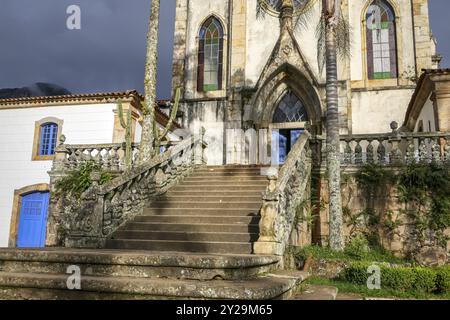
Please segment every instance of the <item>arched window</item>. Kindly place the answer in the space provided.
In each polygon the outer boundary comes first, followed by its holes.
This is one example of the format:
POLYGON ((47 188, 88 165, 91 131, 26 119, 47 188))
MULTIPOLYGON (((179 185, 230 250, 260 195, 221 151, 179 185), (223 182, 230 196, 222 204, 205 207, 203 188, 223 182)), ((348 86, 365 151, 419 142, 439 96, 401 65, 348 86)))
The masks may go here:
POLYGON ((39 156, 45 156, 52 155, 54 154, 57 141, 58 129, 58 125, 55 123, 50 123, 45 123, 41 125, 40 134, 39 152, 39 156))
POLYGON ((303 104, 299 98, 295 94, 290 91, 288 91, 284 96, 280 102, 273 116, 273 123, 298 122, 303 122, 308 121, 308 118, 306 110, 303 104))
POLYGON ((374 0, 369 7, 366 14, 366 30, 368 79, 382 79, 397 78, 397 63, 396 40, 396 33, 395 16, 393 8, 384 0, 374 0))
POLYGON ((200 30, 199 39, 198 65, 197 86, 198 92, 205 92, 218 90, 222 89, 223 50, 223 29, 221 23, 215 17, 210 17, 203 25, 200 30))

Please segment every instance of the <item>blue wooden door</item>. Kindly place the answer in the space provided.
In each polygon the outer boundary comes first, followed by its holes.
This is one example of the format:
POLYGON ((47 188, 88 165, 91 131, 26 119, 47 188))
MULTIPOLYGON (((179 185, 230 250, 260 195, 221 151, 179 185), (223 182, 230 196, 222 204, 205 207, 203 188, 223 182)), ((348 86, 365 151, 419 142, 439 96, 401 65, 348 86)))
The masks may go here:
POLYGON ((49 197, 49 192, 35 192, 30 194, 22 196, 22 202, 19 222, 19 226, 17 242, 17 247, 22 248, 37 248, 45 246, 47 216, 49 197))

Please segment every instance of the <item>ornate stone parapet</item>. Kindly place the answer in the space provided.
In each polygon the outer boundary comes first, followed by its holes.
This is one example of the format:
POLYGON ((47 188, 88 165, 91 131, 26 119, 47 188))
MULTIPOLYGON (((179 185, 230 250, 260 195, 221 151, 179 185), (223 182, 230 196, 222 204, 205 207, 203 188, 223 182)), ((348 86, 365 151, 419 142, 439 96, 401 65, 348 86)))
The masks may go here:
POLYGON ((263 194, 263 200, 261 212, 260 229, 260 236, 257 242, 254 243, 254 254, 260 254, 283 255, 293 229, 294 229, 295 219, 298 207, 306 200, 310 199, 308 186, 311 175, 311 153, 309 147, 309 142, 310 134, 307 132, 300 137, 289 154, 285 163, 278 172, 278 168, 270 168, 268 176, 269 184, 266 190, 263 194))
POLYGON ((381 134, 349 135, 341 136, 341 162, 342 166, 361 165, 368 163, 376 163, 382 165, 392 165, 392 166, 418 162, 428 163, 432 162, 439 163, 450 162, 450 132, 436 132, 426 133, 422 132, 416 133, 400 132, 393 129, 393 133, 381 134))
MULTIPOLYGON (((121 225, 140 212, 147 202, 163 194, 191 172, 197 166, 195 159, 200 159, 200 164, 203 163, 203 149, 207 147, 202 134, 178 143, 152 159, 146 163, 139 165, 135 164, 131 169, 119 171, 113 180, 103 185, 99 185, 100 176, 99 172, 93 172, 91 176, 92 184, 90 188, 82 194, 81 199, 53 199, 50 208, 49 240, 47 244, 51 246, 62 245, 69 247, 84 247, 99 248, 103 246, 106 239, 121 225)), ((105 159, 116 159, 107 163, 109 164, 121 159, 117 156, 120 145, 102 145, 98 147, 62 146, 58 147, 61 153, 59 161, 54 163, 54 168, 60 171, 53 170, 49 173, 53 182, 67 170, 87 161, 95 161, 102 164, 106 163, 105 159), (98 150, 106 150, 105 154, 93 155, 93 150, 102 153, 98 150), (70 160, 70 154, 75 155, 70 160)), ((101 166, 107 170, 113 168, 109 165, 105 167, 101 166)), ((119 164, 116 170, 122 169, 119 164)))

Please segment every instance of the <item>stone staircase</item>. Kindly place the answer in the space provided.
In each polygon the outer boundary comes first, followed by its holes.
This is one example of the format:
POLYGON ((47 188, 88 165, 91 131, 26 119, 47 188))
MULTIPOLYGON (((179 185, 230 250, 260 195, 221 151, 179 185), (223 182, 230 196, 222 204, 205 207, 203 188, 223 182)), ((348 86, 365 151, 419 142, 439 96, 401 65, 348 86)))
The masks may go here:
POLYGON ((151 203, 140 215, 120 228, 106 244, 107 248, 118 249, 195 252, 229 254, 252 254, 252 243, 257 240, 258 236, 259 211, 262 203, 262 192, 267 186, 267 177, 261 174, 261 167, 227 166, 217 167, 203 167, 199 169, 177 186, 169 191, 166 195, 151 203))
POLYGON ((253 243, 258 237, 258 226, 262 192, 267 187, 267 178, 261 175, 259 167, 231 166, 201 167, 162 197, 150 203, 141 214, 122 226, 107 242, 105 249, 84 249, 50 248, 39 250, 0 249, 0 299, 249 299, 254 300, 263 299, 288 298, 308 275, 306 272, 280 270, 281 256, 251 254, 253 243), (67 271, 70 266, 79 266, 81 277, 81 290, 68 290, 67 282, 70 275, 67 271))

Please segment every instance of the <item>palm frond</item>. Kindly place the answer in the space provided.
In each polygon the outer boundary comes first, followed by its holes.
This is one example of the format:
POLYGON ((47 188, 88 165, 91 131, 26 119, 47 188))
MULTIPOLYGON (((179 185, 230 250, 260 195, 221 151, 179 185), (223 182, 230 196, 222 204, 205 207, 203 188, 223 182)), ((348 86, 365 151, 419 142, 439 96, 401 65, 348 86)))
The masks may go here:
POLYGON ((307 29, 314 16, 314 10, 306 10, 296 17, 296 19, 294 23, 294 30, 303 30, 307 29))
MULTIPOLYGON (((335 29, 336 35, 336 43, 337 53, 340 59, 344 60, 351 57, 351 40, 350 36, 351 32, 351 27, 348 21, 344 17, 341 13, 335 29)), ((322 73, 326 63, 326 19, 322 14, 320 21, 316 27, 317 49, 317 57, 319 72, 322 73)))
POLYGON ((256 17, 258 20, 266 18, 265 17, 265 12, 262 7, 261 2, 263 0, 257 0, 256 3, 256 17))

